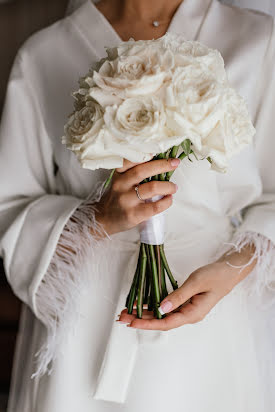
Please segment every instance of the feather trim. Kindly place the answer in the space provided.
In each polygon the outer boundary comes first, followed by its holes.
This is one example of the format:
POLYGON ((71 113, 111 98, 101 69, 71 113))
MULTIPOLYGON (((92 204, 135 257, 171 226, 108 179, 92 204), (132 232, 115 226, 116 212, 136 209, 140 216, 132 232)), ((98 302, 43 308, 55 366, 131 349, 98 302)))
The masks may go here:
POLYGON ((275 246, 271 240, 259 233, 247 231, 242 232, 237 230, 233 236, 231 243, 226 243, 226 248, 219 252, 219 256, 229 254, 233 252, 241 252, 242 249, 247 246, 254 246, 255 250, 249 261, 245 265, 237 267, 242 270, 256 259, 257 263, 254 268, 248 276, 240 282, 242 284, 242 288, 246 295, 250 296, 253 299, 255 299, 255 304, 261 311, 275 304, 275 246))
POLYGON ((53 256, 37 292, 36 297, 38 316, 46 327, 46 338, 40 350, 36 353, 37 361, 36 371, 31 377, 40 377, 46 373, 51 374, 53 362, 58 356, 62 347, 62 343, 71 329, 79 314, 77 310, 87 279, 80 275, 88 271, 82 270, 85 263, 85 257, 89 256, 89 260, 92 261, 97 253, 97 247, 104 238, 111 239, 100 223, 95 220, 96 203, 100 200, 104 190, 104 182, 99 182, 97 187, 93 193, 77 208, 66 223, 60 236, 53 256), (95 236, 91 235, 91 229, 93 229, 95 236))

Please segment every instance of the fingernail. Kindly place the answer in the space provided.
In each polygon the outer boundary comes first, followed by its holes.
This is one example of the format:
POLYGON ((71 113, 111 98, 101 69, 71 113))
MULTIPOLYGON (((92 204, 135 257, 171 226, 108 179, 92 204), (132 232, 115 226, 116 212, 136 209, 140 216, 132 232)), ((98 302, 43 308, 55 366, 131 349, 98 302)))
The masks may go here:
POLYGON ((180 162, 180 159, 175 158, 171 160, 171 165, 174 166, 178 166, 180 162))
POLYGON ((176 191, 178 190, 178 185, 176 184, 175 183, 176 191))
POLYGON ((158 310, 161 314, 162 315, 163 315, 168 312, 172 309, 172 303, 169 301, 165 301, 167 302, 162 303, 158 310))
POLYGON ((122 321, 118 320, 115 321, 118 322, 122 324, 128 324, 129 322, 122 321))

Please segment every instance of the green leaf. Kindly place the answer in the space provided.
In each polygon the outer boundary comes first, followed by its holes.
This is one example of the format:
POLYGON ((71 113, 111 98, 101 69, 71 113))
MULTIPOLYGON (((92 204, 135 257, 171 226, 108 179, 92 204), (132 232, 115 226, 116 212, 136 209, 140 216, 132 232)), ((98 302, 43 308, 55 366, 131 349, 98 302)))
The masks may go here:
MULTIPOLYGON (((197 154, 196 156, 195 151, 194 153, 192 149, 190 153, 191 154, 193 154, 196 160, 199 160, 201 159, 198 159, 197 154)), ((187 158, 191 161, 192 161, 189 157, 187 158)))
POLYGON ((182 143, 181 145, 185 154, 186 154, 188 157, 191 152, 191 143, 190 139, 185 139, 182 143))

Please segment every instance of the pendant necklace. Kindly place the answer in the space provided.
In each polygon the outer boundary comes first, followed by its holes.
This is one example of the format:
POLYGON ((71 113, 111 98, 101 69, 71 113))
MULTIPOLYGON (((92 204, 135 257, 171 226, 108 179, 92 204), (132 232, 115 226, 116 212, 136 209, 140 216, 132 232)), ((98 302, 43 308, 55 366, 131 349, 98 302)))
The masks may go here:
POLYGON ((169 19, 167 20, 162 21, 156 20, 155 19, 152 23, 152 24, 154 27, 158 27, 161 25, 159 24, 164 24, 170 21, 172 19, 169 19))

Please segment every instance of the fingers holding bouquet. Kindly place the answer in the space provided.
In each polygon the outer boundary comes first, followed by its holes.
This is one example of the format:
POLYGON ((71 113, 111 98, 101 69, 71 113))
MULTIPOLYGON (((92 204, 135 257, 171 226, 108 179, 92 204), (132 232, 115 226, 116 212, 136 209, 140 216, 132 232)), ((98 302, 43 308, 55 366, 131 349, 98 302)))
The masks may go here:
MULTIPOLYGON (((202 321, 222 298, 231 291, 240 280, 238 276, 239 271, 226 264, 225 260, 221 260, 202 267, 193 272, 182 285, 167 296, 160 304, 160 312, 166 316, 161 319, 156 319, 152 311, 150 311, 145 307, 143 311, 142 319, 138 319, 135 308, 131 314, 128 314, 126 308, 120 313, 118 321, 128 323, 129 327, 152 330, 161 330, 165 331, 180 327, 186 324, 193 324, 202 321)), ((246 275, 252 269, 248 267, 246 275)))
POLYGON ((140 223, 159 213, 169 208, 172 204, 172 196, 177 190, 177 185, 168 181, 159 181, 153 180, 146 182, 146 179, 153 175, 174 171, 180 163, 179 159, 162 159, 158 160, 152 160, 144 163, 138 164, 125 160, 122 168, 115 169, 110 188, 101 199, 98 205, 97 220, 103 224, 108 234, 112 234, 131 229, 140 223), (146 203, 141 201, 140 198, 144 200, 152 198, 157 195, 164 196, 156 202, 146 203), (139 186, 140 199, 137 194, 134 187, 144 180, 145 182, 139 186))
POLYGON ((144 180, 149 178, 152 176, 160 175, 174 170, 177 168, 180 163, 180 159, 174 158, 170 158, 166 159, 151 160, 147 162, 138 164, 132 163, 128 161, 125 161, 125 166, 120 169, 115 169, 120 175, 119 179, 121 184, 129 188, 134 186, 138 184, 144 180), (127 169, 124 168, 127 167, 127 169))

